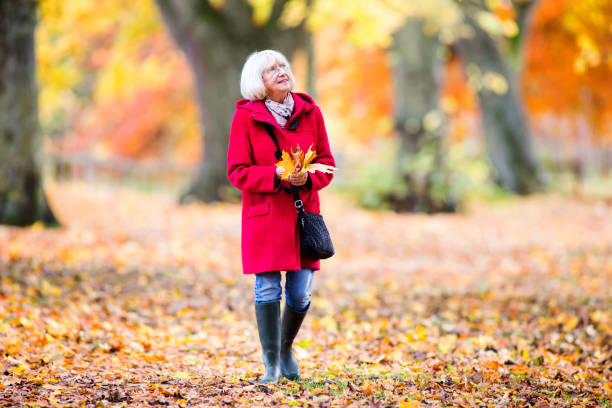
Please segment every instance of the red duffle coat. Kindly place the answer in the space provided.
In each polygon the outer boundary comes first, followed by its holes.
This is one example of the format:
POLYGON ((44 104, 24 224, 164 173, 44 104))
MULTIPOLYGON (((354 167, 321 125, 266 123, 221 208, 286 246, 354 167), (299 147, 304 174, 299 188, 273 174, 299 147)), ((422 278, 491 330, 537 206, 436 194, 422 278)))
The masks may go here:
MULTIPOLYGON (((289 187, 288 181, 275 182, 276 146, 262 123, 272 124, 281 150, 289 152, 291 148, 299 144, 304 153, 311 145, 317 156, 313 162, 336 166, 331 153, 323 119, 320 109, 307 94, 292 93, 295 104, 294 113, 282 129, 261 100, 253 101, 242 99, 237 102, 231 129, 227 159, 227 176, 232 184, 242 191, 242 225, 241 246, 243 273, 248 274, 279 270, 320 269, 320 261, 301 255, 296 211, 291 194, 283 190, 280 186, 289 187)), ((309 180, 299 191, 306 212, 320 213, 318 191, 329 184, 333 175, 318 171, 309 175, 309 180)))

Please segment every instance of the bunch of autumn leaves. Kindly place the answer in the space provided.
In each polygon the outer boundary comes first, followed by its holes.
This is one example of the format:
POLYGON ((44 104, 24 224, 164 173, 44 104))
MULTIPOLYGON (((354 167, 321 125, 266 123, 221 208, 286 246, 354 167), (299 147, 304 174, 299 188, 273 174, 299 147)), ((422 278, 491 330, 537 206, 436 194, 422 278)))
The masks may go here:
POLYGON ((275 165, 284 169, 281 178, 284 180, 289 178, 293 174, 299 174, 305 171, 313 173, 318 170, 327 173, 333 173, 335 167, 319 163, 311 163, 317 156, 311 145, 306 153, 302 151, 299 145, 291 148, 291 153, 284 151, 282 153, 282 159, 275 165))

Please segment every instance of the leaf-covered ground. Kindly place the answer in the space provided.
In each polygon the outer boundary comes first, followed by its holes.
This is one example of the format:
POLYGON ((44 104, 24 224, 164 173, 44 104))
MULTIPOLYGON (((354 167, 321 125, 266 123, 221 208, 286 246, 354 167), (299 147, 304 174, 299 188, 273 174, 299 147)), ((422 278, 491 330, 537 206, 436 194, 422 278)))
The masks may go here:
POLYGON ((65 229, 44 230, 38 226, 23 229, 0 227, 0 406, 314 406, 595 407, 612 405, 612 296, 612 206, 601 201, 567 200, 552 195, 476 207, 467 215, 406 215, 367 212, 346 207, 339 198, 324 191, 322 207, 338 252, 316 273, 311 307, 295 347, 305 378, 298 382, 283 381, 277 386, 258 386, 263 370, 253 310, 253 277, 240 274, 240 206, 232 205, 177 207, 171 197, 75 185, 50 185, 50 198, 65 229))

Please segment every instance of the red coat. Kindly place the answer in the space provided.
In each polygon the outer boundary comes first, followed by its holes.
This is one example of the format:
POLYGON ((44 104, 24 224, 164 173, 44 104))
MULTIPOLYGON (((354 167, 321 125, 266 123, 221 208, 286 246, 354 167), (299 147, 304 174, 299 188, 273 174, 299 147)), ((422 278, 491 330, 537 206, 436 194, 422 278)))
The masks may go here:
MULTIPOLYGON (((242 191, 242 227, 241 246, 243 273, 248 274, 279 270, 320 269, 320 261, 301 256, 296 213, 291 194, 281 189, 280 185, 290 187, 287 181, 275 182, 276 146, 263 126, 264 122, 274 125, 275 135, 282 150, 289 152, 292 146, 299 144, 304 153, 311 144, 317 155, 313 162, 336 166, 331 153, 322 115, 319 108, 308 95, 301 93, 292 93, 295 104, 294 113, 282 130, 263 102, 244 99, 238 101, 231 128, 227 160, 227 175, 231 183, 242 191), (299 122, 295 131, 287 129, 295 121, 299 122)), ((300 195, 306 212, 320 213, 318 191, 329 184, 333 175, 318 171, 309 175, 309 181, 301 188, 300 195)))

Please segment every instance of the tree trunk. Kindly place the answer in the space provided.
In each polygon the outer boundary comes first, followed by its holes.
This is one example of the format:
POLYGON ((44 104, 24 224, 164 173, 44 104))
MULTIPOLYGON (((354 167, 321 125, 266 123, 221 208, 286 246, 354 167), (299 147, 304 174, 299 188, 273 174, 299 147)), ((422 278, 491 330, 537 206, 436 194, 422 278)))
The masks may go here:
POLYGON ((58 224, 48 205, 42 187, 39 157, 39 137, 35 56, 34 51, 34 32, 36 24, 37 0, 0 0, 0 224, 24 226, 40 220, 47 224, 58 224))
POLYGON ((235 103, 240 97, 240 77, 242 66, 251 52, 271 48, 278 49, 290 58, 295 51, 307 43, 308 35, 302 26, 290 29, 280 29, 277 24, 285 1, 276 1, 269 21, 261 26, 254 26, 252 20, 252 9, 246 0, 226 0, 224 8, 220 11, 209 4, 206 0, 157 0, 158 7, 173 38, 185 55, 193 73, 197 102, 200 109, 200 120, 203 130, 204 153, 201 164, 190 186, 180 199, 182 203, 195 198, 207 202, 212 202, 226 199, 232 194, 233 190, 226 177, 226 160, 231 122, 235 111, 235 103))
POLYGON ((395 128, 400 138, 400 145, 397 158, 397 170, 404 185, 398 187, 398 191, 393 192, 388 199, 393 209, 401 211, 420 211, 425 212, 454 211, 456 206, 449 192, 447 171, 445 167, 442 136, 443 132, 443 114, 438 105, 440 87, 443 75, 442 66, 439 56, 440 45, 437 36, 427 36, 424 32, 424 21, 411 17, 394 35, 394 50, 396 58, 394 70, 395 84, 395 128), (426 166, 417 168, 413 165, 418 160, 426 166))
POLYGON ((186 44, 183 48, 192 69, 195 85, 196 99, 199 106, 200 119, 203 129, 202 141, 204 146, 202 160, 192 183, 181 198, 181 202, 186 202, 194 198, 207 202, 219 201, 227 197, 229 185, 227 181, 226 168, 227 147, 229 140, 229 131, 233 115, 235 111, 235 102, 240 98, 239 83, 241 64, 248 55, 248 51, 224 42, 223 37, 215 39, 206 45, 196 45, 186 44))
POLYGON ((510 46, 509 46, 511 58, 516 72, 520 72, 523 67, 523 52, 525 41, 529 33, 534 9, 539 0, 528 0, 526 1, 514 1, 514 7, 516 11, 516 23, 518 27, 518 34, 510 40, 510 46))
POLYGON ((468 73, 477 84, 477 94, 487 148, 492 163, 497 172, 496 181, 501 187, 509 191, 524 194, 536 191, 542 184, 531 140, 531 135, 517 85, 517 77, 499 51, 494 39, 474 21, 470 15, 466 14, 465 21, 473 30, 473 35, 469 38, 462 38, 455 43, 456 50, 466 65, 468 73), (487 86, 482 80, 487 77, 496 79, 498 86, 487 86), (504 78, 506 86, 500 83, 499 76, 504 78))

